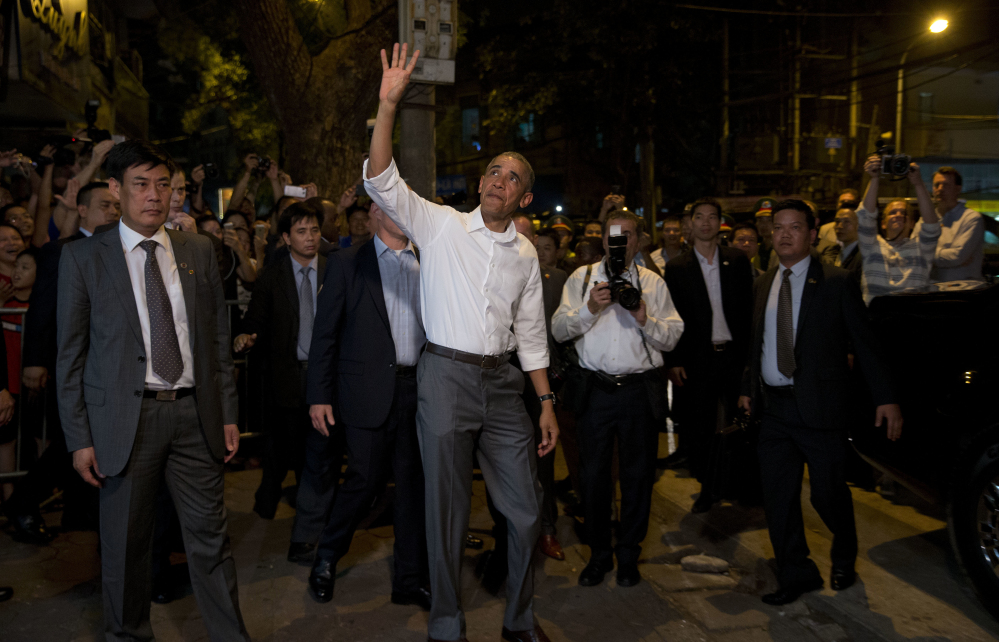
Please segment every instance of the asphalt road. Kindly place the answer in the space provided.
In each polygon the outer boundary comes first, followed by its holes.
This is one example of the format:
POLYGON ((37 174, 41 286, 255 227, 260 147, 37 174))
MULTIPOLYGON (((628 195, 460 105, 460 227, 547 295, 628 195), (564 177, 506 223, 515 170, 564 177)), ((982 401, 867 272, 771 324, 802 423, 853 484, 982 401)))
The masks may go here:
MULTIPOLYGON (((764 605, 758 597, 776 586, 768 561, 772 555, 761 510, 724 504, 701 516, 688 513, 698 484, 669 470, 657 480, 652 521, 640 565, 645 581, 632 588, 617 588, 611 573, 603 585, 584 589, 575 583, 589 553, 575 535, 571 517, 560 516, 560 537, 568 555, 564 563, 538 557, 535 607, 538 618, 554 642, 745 641, 809 641, 872 640, 966 641, 999 639, 999 627, 965 587, 949 550, 944 522, 932 510, 857 489, 853 489, 861 548, 858 584, 840 594, 828 589, 808 594, 791 606, 775 608, 764 605), (682 572, 679 559, 697 551, 725 559, 733 566, 727 576, 682 572)), ((282 504, 274 521, 262 521, 250 510, 260 470, 227 474, 226 499, 240 586, 240 600, 248 629, 255 640, 425 641, 426 614, 417 608, 390 604, 391 526, 376 526, 357 533, 350 555, 340 562, 335 598, 330 604, 318 604, 306 594, 308 570, 284 560, 294 510, 282 504)), ((14 585, 15 598, 0 605, 0 638, 6 642, 101 639, 101 612, 96 533, 62 533, 49 548, 15 543, 6 532, 0 535, 0 585, 14 585)), ((466 551, 464 595, 470 641, 498 640, 505 601, 483 590, 473 573, 480 551, 466 551)), ((208 639, 193 598, 189 591, 170 605, 152 607, 153 628, 160 641, 208 639)), ((830 535, 808 503, 805 483, 805 516, 812 556, 828 578, 830 535)), ((476 481, 471 528, 492 546, 482 484, 476 481)), ((52 512, 45 519, 56 525, 60 515, 52 512)))

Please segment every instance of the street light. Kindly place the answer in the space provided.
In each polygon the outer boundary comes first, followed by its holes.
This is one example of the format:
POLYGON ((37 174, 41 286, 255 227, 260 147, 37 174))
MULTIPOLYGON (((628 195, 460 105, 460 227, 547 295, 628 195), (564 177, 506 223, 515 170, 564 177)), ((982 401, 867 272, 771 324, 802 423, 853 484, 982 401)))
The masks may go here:
MULTIPOLYGON (((894 135, 894 144, 896 151, 901 151, 904 89, 904 67, 908 54, 915 44, 920 41, 921 37, 926 34, 922 34, 914 39, 905 50, 900 60, 898 72, 897 91, 896 119, 894 135)), ((943 32, 949 26, 949 22, 945 19, 937 19, 929 26, 929 32, 936 34, 943 32)))

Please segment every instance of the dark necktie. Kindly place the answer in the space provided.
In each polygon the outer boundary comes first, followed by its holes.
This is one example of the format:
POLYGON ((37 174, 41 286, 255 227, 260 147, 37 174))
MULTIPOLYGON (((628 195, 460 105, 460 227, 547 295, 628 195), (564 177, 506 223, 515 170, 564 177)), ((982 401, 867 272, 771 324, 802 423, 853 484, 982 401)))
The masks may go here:
POLYGON ((792 378, 796 367, 794 348, 793 308, 791 286, 789 279, 792 273, 791 269, 784 269, 779 293, 777 313, 777 360, 778 370, 787 378, 792 378))
POLYGON ((172 307, 155 254, 158 243, 152 240, 145 240, 138 245, 146 252, 146 259, 144 268, 146 299, 150 323, 150 340, 153 372, 171 384, 175 384, 180 378, 183 372, 184 366, 173 320, 172 307))
POLYGON ((309 275, 312 269, 311 266, 303 266, 300 271, 302 275, 302 282, 299 293, 300 313, 300 323, 298 341, 299 346, 303 353, 308 355, 310 348, 313 329, 314 317, 314 307, 312 295, 312 289, 309 275))

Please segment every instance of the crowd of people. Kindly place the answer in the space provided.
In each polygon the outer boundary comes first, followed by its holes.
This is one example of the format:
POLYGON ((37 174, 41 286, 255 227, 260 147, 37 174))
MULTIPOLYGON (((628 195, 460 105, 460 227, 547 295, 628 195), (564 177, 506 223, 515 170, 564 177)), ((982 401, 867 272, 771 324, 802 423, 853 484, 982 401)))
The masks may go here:
POLYGON ((0 304, 26 313, 4 315, 0 378, 0 473, 13 471, 18 449, 29 474, 3 480, 3 510, 18 537, 44 546, 52 537, 38 509, 56 487, 63 491, 63 528, 100 528, 108 638, 150 639, 149 601, 171 601, 170 538, 183 539, 194 591, 212 639, 245 639, 221 493, 223 465, 239 451, 239 410, 235 354, 260 363, 244 403, 261 410, 265 447, 254 512, 273 520, 290 470, 298 486, 287 560, 310 566, 309 591, 321 603, 334 599, 337 567, 373 500, 394 479, 392 602, 429 610, 429 640, 464 640, 460 571, 468 530, 473 468, 484 477, 497 540, 483 582, 506 582, 508 603, 502 635, 505 640, 548 640, 533 613, 533 551, 564 561, 557 528, 559 488, 568 487, 590 556, 577 582, 593 587, 615 568, 618 587, 635 586, 657 468, 686 468, 702 485, 691 511, 708 512, 721 499, 763 503, 781 586, 762 600, 781 606, 824 584, 805 543, 800 500, 804 464, 808 463, 813 504, 834 535, 830 587, 840 590, 852 585, 858 546, 848 479, 852 456, 844 436, 856 410, 850 402, 851 369, 862 374, 886 439, 899 439, 904 421, 864 305, 878 296, 939 281, 982 280, 984 223, 960 198, 961 173, 941 166, 927 190, 914 163, 908 175, 918 206, 897 199, 879 210, 880 157, 867 160, 867 191, 843 190, 832 221, 822 226, 814 203, 774 196, 760 199, 751 220, 738 223, 708 196, 661 222, 657 242, 619 194, 610 194, 590 221, 556 215, 539 225, 526 213, 535 177, 528 158, 508 151, 490 161, 479 184, 479 207, 466 212, 420 197, 401 179, 392 156, 392 125, 413 65, 404 48, 385 55, 378 115, 362 179, 334 200, 303 184, 304 197, 284 195, 292 180, 271 160, 249 154, 226 211, 217 216, 204 197, 205 166, 183 171, 158 147, 139 141, 45 145, 35 161, 13 150, 0 154, 7 179, 0 191, 0 304), (744 412, 759 423, 741 460, 739 484, 730 484, 732 460, 715 457, 720 437, 744 412), (662 461, 657 454, 668 416, 677 430, 680 446, 662 461), (570 477, 555 482, 556 444, 560 444, 570 477), (258 188, 268 182, 274 198, 268 213, 258 205, 258 188), (616 481, 621 485, 617 529, 611 523, 616 481))

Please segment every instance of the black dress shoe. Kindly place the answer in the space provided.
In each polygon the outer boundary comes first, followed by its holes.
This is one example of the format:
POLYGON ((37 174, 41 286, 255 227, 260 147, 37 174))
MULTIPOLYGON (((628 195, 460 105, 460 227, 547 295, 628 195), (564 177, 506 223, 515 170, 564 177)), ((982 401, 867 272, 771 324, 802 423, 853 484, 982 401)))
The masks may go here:
POLYGON ((773 593, 762 595, 762 601, 767 604, 777 606, 785 605, 794 602, 803 594, 815 590, 821 589, 823 585, 821 578, 814 583, 789 587, 783 587, 773 593))
POLYGON ((431 595, 429 591, 423 588, 418 588, 412 591, 392 591, 391 596, 392 603, 399 605, 415 605, 419 606, 426 611, 430 611, 431 607, 431 595))
POLYGON ((291 542, 287 558, 289 562, 305 565, 311 565, 314 555, 315 547, 311 544, 300 542, 291 542))
POLYGON ((637 585, 641 580, 641 576, 637 567, 637 564, 621 564, 619 563, 616 580, 619 587, 631 587, 637 585))
POLYGON ((691 513, 699 514, 700 513, 704 513, 710 510, 713 506, 714 502, 710 495, 702 492, 694 503, 691 509, 691 513))
POLYGON ((682 449, 678 449, 668 456, 660 460, 657 467, 663 469, 671 469, 683 467, 686 465, 688 458, 686 452, 682 449))
POLYGON ((483 540, 470 534, 466 534, 465 544, 466 548, 477 550, 481 550, 483 548, 484 544, 483 540))
POLYGON ((310 591, 317 601, 323 603, 327 603, 333 598, 335 579, 335 567, 332 560, 317 558, 314 563, 309 578, 309 583, 310 591))
POLYGON ((167 604, 173 601, 176 596, 176 588, 170 576, 170 569, 161 573, 159 577, 153 578, 153 586, 152 590, 151 601, 158 604, 167 604))
POLYGON ((12 598, 14 593, 13 588, 8 586, 0 587, 0 602, 6 601, 12 598))
POLYGON ((579 585, 587 587, 591 586, 595 586, 599 584, 603 581, 605 574, 613 569, 613 560, 608 560, 605 562, 596 562, 592 561, 585 567, 581 573, 578 581, 579 585))
POLYGON ((830 581, 830 587, 837 591, 845 590, 854 584, 856 580, 856 572, 852 569, 838 569, 834 568, 832 571, 830 581))
POLYGON ((10 523, 14 526, 15 532, 13 536, 17 541, 39 545, 47 545, 51 540, 51 535, 47 529, 43 520, 40 515, 25 514, 12 517, 9 518, 10 523))

